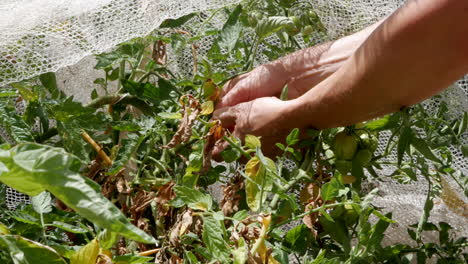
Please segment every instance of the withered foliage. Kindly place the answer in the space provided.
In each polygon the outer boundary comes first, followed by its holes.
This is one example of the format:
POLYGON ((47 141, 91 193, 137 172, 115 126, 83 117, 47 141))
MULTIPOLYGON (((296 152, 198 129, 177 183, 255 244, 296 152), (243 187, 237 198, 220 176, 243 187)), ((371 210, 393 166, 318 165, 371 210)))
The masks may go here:
POLYGON ((172 208, 172 207, 168 205, 168 202, 175 198, 176 196, 175 192, 174 192, 173 188, 175 185, 175 183, 171 181, 161 186, 157 194, 155 199, 158 212, 158 216, 163 217, 168 216, 172 208))
POLYGON ((207 172, 210 168, 211 167, 212 153, 213 150, 217 145, 222 143, 222 140, 225 134, 225 130, 222 126, 219 120, 216 121, 214 121, 214 124, 210 129, 208 133, 205 137, 205 142, 203 152, 203 162, 202 169, 198 172, 196 173, 201 174, 203 174, 207 172))
POLYGON ((239 193, 240 190, 244 189, 244 181, 243 177, 239 174, 232 178, 231 182, 221 188, 223 188, 223 196, 221 201, 221 205, 222 211, 225 216, 231 216, 239 210, 239 204, 242 197, 239 193))
POLYGON ((176 132, 170 142, 166 145, 161 148, 172 148, 178 145, 188 142, 192 134, 192 128, 201 110, 199 101, 191 95, 183 95, 180 99, 182 118, 178 128, 176 132))

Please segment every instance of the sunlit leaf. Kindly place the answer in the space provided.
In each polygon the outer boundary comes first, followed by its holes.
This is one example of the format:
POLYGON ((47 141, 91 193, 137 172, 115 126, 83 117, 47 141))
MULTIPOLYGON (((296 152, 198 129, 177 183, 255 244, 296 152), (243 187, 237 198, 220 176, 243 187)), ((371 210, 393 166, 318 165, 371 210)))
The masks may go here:
POLYGON ((70 264, 95 264, 99 253, 100 249, 98 241, 95 239, 83 247, 72 256, 70 260, 70 264))
POLYGON ((56 264, 64 264, 66 263, 55 250, 49 247, 28 239, 19 236, 7 235, 0 235, 0 247, 7 252, 10 256, 14 264, 35 264, 39 263, 56 264))
POLYGON ((212 199, 210 195, 206 194, 194 189, 183 186, 176 186, 173 188, 178 198, 182 199, 183 202, 189 207, 193 209, 198 210, 206 211, 211 209, 212 207, 212 199))
POLYGON ((214 105, 213 101, 205 101, 201 106, 201 110, 200 115, 208 115, 212 113, 213 113, 214 109, 214 105))
POLYGON ((230 252, 227 244, 223 237, 223 233, 222 221, 216 221, 213 217, 209 216, 205 216, 203 219, 203 232, 202 237, 206 247, 209 251, 215 260, 217 260, 221 263, 229 263, 230 256, 230 252))
POLYGON ((35 144, 23 144, 15 147, 10 150, 0 150, 0 181, 26 194, 34 196, 46 190, 50 192, 68 206, 84 217, 101 227, 106 228, 132 239, 142 242, 151 243, 156 243, 153 238, 141 230, 130 224, 129 220, 122 214, 120 210, 100 193, 100 187, 94 182, 87 178, 82 177, 78 172, 81 165, 77 158, 61 149, 43 145, 35 144))

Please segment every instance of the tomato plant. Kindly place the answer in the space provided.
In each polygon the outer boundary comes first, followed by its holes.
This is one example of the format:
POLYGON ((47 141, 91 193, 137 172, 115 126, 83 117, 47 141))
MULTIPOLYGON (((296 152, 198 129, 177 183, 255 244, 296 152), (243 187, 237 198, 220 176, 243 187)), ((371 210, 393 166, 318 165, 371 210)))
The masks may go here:
MULTIPOLYGON (((259 51, 272 60, 302 47, 296 39, 301 31, 305 45, 315 45, 312 35, 326 33, 312 7, 305 9, 294 0, 253 2, 213 11, 227 13, 223 28, 214 28, 205 13, 194 13, 178 19, 166 21, 149 36, 124 43, 111 52, 97 55, 97 69, 102 69, 104 76, 95 81, 105 93, 93 90, 91 102, 85 106, 57 89, 54 73, 43 74, 38 79, 12 84, 10 90, 0 95, 0 124, 7 131, 11 142, 2 144, 0 150, 0 181, 33 197, 30 205, 21 205, 15 210, 7 210, 5 202, 0 202, 0 261, 6 263, 261 263, 409 263, 413 255, 420 264, 435 255, 442 263, 465 263, 467 239, 450 235, 451 226, 445 222, 431 223, 429 219, 434 197, 446 195, 444 177, 454 178, 466 190, 461 173, 452 167, 452 159, 448 147, 452 142, 459 143, 467 128, 468 114, 461 120, 448 120, 444 113, 445 104, 441 103, 437 112, 429 113, 421 105, 375 120, 344 128, 306 131, 307 137, 299 139, 299 130, 292 128, 285 142, 275 144, 283 153, 272 160, 262 154, 261 138, 249 135, 241 142, 211 116, 223 84, 232 77, 252 69, 259 51), (423 175, 428 185, 428 194, 420 221, 409 227, 407 237, 415 243, 387 245, 382 244, 388 226, 394 222, 391 212, 385 213, 371 203, 378 191, 362 188, 367 180, 392 177, 406 183, 418 180, 417 175, 423 175), (186 75, 175 73, 165 51, 168 46, 180 53, 191 51, 193 69, 186 75), (212 163, 211 150, 223 140, 231 145, 222 152, 223 164, 212 163), (214 39, 205 58, 197 55, 197 41, 208 35, 214 39), (428 243, 421 235, 423 231, 439 233, 439 243, 428 243), (378 138, 381 133, 390 133, 390 139, 378 149, 378 138), (392 165, 395 173, 384 176, 381 171, 383 165, 392 165), (18 101, 27 107, 22 115, 14 109, 18 101), (396 152, 398 159, 394 164, 385 158, 396 152), (272 46, 266 38, 278 38, 280 45, 272 46), (118 90, 111 92, 110 82, 117 82, 118 90), (186 22, 193 18, 201 19, 189 27, 186 22), (260 51, 260 44, 269 47, 260 51)), ((2 186, 0 195, 4 195, 6 186, 2 186)))

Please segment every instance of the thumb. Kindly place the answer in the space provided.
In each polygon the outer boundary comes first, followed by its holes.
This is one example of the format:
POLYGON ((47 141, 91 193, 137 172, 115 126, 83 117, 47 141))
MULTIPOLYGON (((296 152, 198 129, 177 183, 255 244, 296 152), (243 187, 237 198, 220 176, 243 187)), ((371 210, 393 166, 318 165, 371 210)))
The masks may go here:
POLYGON ((212 119, 216 120, 220 120, 223 127, 226 128, 230 128, 235 126, 238 111, 237 110, 237 106, 232 106, 234 107, 224 107, 216 110, 213 114, 212 119))

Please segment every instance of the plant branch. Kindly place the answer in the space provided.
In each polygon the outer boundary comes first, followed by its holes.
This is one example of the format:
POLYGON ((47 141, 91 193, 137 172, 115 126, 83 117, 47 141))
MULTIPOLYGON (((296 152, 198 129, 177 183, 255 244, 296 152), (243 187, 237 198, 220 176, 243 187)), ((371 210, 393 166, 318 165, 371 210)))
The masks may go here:
POLYGON ((107 166, 111 166, 112 165, 112 161, 109 157, 104 151, 101 146, 94 141, 89 135, 88 133, 87 133, 83 130, 81 134, 81 135, 86 142, 92 146, 94 150, 98 153, 98 155, 104 162, 107 166))

